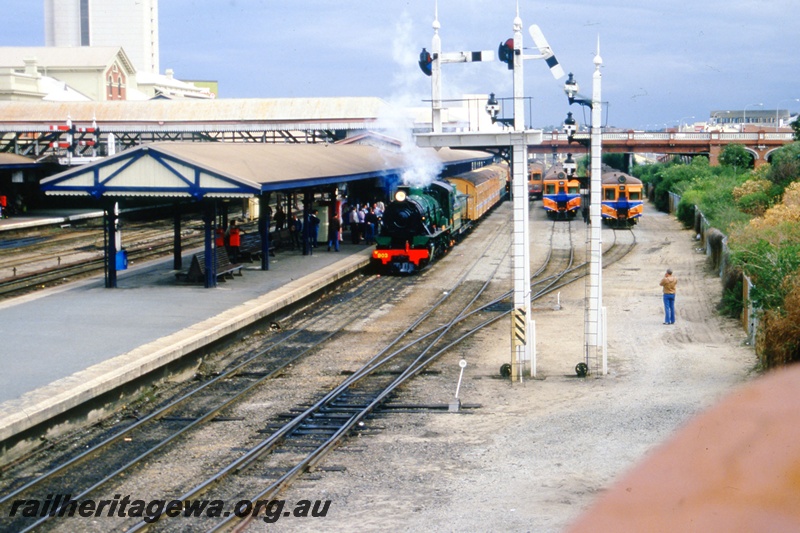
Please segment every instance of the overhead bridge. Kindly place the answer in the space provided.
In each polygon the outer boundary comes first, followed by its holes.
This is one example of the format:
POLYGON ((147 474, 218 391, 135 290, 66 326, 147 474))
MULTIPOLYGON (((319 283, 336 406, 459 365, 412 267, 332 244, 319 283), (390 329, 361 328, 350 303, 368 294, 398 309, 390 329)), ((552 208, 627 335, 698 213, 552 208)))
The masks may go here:
MULTIPOLYGON (((626 153, 680 155, 708 155, 711 165, 718 165, 720 155, 725 146, 732 144, 742 145, 754 158, 756 168, 769 161, 772 152, 794 141, 794 133, 772 132, 762 130, 757 132, 728 133, 714 132, 607 132, 602 134, 602 149, 604 153, 626 153)), ((554 152, 580 154, 589 153, 590 133, 579 133, 574 136, 571 143, 565 133, 543 133, 541 144, 529 146, 529 153, 548 154, 554 152)))

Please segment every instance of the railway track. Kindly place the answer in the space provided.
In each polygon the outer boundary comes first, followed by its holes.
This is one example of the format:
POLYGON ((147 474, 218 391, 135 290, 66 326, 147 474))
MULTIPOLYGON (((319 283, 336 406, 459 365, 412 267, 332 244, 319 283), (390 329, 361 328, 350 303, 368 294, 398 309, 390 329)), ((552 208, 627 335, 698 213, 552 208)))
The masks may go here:
MULTIPOLYGON (((14 489, 0 499, 0 504, 6 504, 13 499, 23 498, 27 494, 37 494, 54 486, 84 486, 82 490, 72 489, 73 499, 86 497, 111 483, 139 464, 168 447, 184 436, 219 416, 220 412, 247 395, 251 390, 277 375, 304 355, 338 334, 342 328, 359 317, 351 311, 358 308, 365 310, 370 308, 357 303, 346 313, 331 313, 330 308, 317 310, 315 320, 308 320, 307 326, 291 331, 281 328, 282 338, 273 342, 269 348, 250 356, 224 373, 104 440, 91 449, 14 489), (100 477, 78 474, 83 465, 95 462, 101 455, 106 474, 100 477), (271 361, 272 369, 265 362, 267 351, 281 352, 277 361, 271 361), (291 342, 299 353, 289 356, 291 342), (141 443, 139 447, 125 446, 125 442, 141 443), (212 393, 216 386, 222 392, 212 393)), ((347 296, 351 300, 375 300, 382 294, 400 289, 409 283, 405 278, 372 278, 362 289, 347 296)), ((42 517, 32 524, 17 523, 9 524, 12 529, 29 530, 43 526, 50 517, 42 517)), ((343 306, 340 300, 336 305, 343 306)))
MULTIPOLYGON (((57 265, 52 267, 47 267, 28 273, 0 280, 0 299, 12 298, 38 290, 63 284, 96 275, 105 271, 105 262, 101 251, 99 257, 91 258, 72 264, 57 265)), ((163 242, 127 248, 129 262, 134 262, 151 260, 171 254, 173 249, 172 242, 163 242)), ((182 244, 187 248, 192 248, 202 245, 203 239, 199 236, 190 236, 182 240, 182 244)))
MULTIPOLYGON (((216 498, 221 494, 224 501, 250 502, 249 506, 272 498, 302 473, 315 468, 323 458, 345 438, 365 423, 370 414, 391 398, 392 394, 408 380, 415 376, 450 347, 454 341, 448 336, 454 324, 461 321, 465 312, 487 289, 491 276, 482 284, 465 281, 472 269, 481 262, 482 254, 447 292, 359 368, 310 405, 297 407, 285 415, 290 421, 270 428, 271 434, 211 476, 178 497, 182 501, 198 498, 213 488, 216 498), (252 486, 247 497, 241 500, 241 495, 248 493, 242 484, 252 486), (235 474, 235 482, 220 486, 235 474), (405 341, 414 332, 416 339, 405 341)), ((231 528, 241 518, 233 513, 219 521, 200 519, 195 523, 184 518, 171 524, 158 524, 158 530, 206 529, 212 531, 231 528)), ((127 531, 151 530, 154 525, 142 520, 127 531)), ((489 246, 497 246, 495 238, 489 246)))
MULTIPOLYGON (((387 278, 381 283, 369 282, 327 305, 318 307, 312 315, 303 317, 295 324, 287 323, 285 328, 278 326, 271 337, 261 349, 243 356, 224 371, 132 423, 128 424, 76 456, 59 464, 0 497, 0 506, 28 494, 38 494, 44 487, 64 485, 83 488, 73 490, 73 498, 84 497, 103 487, 192 431, 213 420, 227 407, 245 397, 250 391, 277 376, 312 350, 338 333, 357 315, 341 316, 330 313, 330 308, 361 297, 371 298, 400 284, 399 280, 387 278), (90 470, 81 473, 82 465, 97 460, 101 455, 104 466, 102 476, 90 470), (126 442, 136 442, 135 446, 125 445, 126 442)), ((31 524, 16 528, 20 524, 10 523, 12 529, 24 531, 43 525, 51 517, 45 517, 31 524)))
MULTIPOLYGON (((536 299, 584 278, 589 274, 589 263, 584 261, 574 266, 574 247, 573 255, 570 260, 569 267, 559 274, 556 280, 547 279, 546 285, 542 286, 542 281, 533 281, 532 286, 533 295, 531 299, 536 299)), ((636 247, 636 238, 633 229, 613 229, 613 239, 609 247, 603 250, 603 261, 602 265, 604 269, 621 260, 631 252, 636 247), (625 239, 620 239, 617 235, 626 235, 625 239)))
MULTIPOLYGON (((6 238, 0 244, 0 249, 5 250, 0 259, 0 300, 11 298, 48 287, 55 286, 102 273, 105 269, 104 256, 103 228, 95 221, 81 227, 60 229, 50 228, 34 230, 17 237, 6 238)), ((123 234, 124 244, 130 263, 145 261, 170 255, 174 248, 174 235, 170 227, 171 221, 158 220, 126 223, 123 234)), ((186 250, 204 245, 202 227, 194 227, 195 220, 187 216, 182 222, 181 245, 186 250)))
MULTIPOLYGON (((456 344, 507 314, 501 303, 512 293, 490 295, 487 291, 492 275, 482 284, 468 279, 465 273, 454 286, 383 349, 335 387, 312 402, 300 404, 280 415, 291 420, 284 424, 265 421, 268 437, 253 443, 252 437, 245 439, 247 451, 230 458, 226 466, 185 492, 170 491, 181 502, 198 497, 213 488, 216 495, 231 476, 237 479, 226 496, 230 501, 259 500, 270 499, 301 473, 315 468, 326 454, 344 438, 360 428, 371 414, 389 400, 399 387, 456 344), (262 488, 242 491, 242 484, 262 488), (257 463, 257 475, 246 474, 257 463), (416 339, 405 342, 413 331, 416 339), (264 472, 270 472, 268 484, 264 472)), ((358 317, 351 311, 335 313, 327 304, 296 325, 283 324, 268 346, 243 358, 224 372, 113 435, 86 452, 15 488, 0 499, 0 506, 29 494, 53 493, 53 487, 81 485, 83 490, 71 490, 73 500, 87 497, 101 490, 110 490, 139 465, 179 445, 180 441, 215 420, 223 422, 231 407, 326 343, 334 342, 345 326, 358 317), (102 456, 104 476, 88 476, 78 484, 75 477, 84 464, 95 461, 102 456), (119 453, 125 442, 141 443, 137 449, 128 446, 125 454, 119 453), (282 355, 270 358, 269 352, 282 355), (347 318, 335 321, 337 315, 347 318)), ((553 291, 568 273, 575 271, 573 245, 553 252, 556 225, 551 231, 551 251, 532 281, 542 294, 553 291)), ((336 305, 344 305, 346 299, 354 303, 353 309, 365 309, 356 302, 374 300, 376 293, 400 293, 408 284, 408 278, 371 279, 340 298, 336 305)), ((234 513, 218 524, 201 519, 196 525, 184 519, 158 522, 158 529, 176 530, 199 527, 213 530, 231 527, 239 518, 234 513)), ((26 520, 9 524, 13 530, 27 531, 44 526, 50 517, 42 517, 37 521, 26 520)), ((152 528, 153 524, 144 521, 123 526, 133 531, 152 528)), ((498 239, 493 238, 494 247, 500 246, 498 239)))

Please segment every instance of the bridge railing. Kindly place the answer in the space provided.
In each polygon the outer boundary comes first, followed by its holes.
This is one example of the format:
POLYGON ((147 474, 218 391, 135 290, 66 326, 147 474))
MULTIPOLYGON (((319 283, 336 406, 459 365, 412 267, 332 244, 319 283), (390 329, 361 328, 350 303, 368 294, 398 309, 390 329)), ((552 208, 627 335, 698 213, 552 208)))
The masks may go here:
MULTIPOLYGON (((770 132, 732 133, 708 132, 606 132, 602 134, 602 141, 690 141, 707 142, 712 140, 724 142, 739 141, 743 142, 765 140, 783 142, 792 142, 794 138, 794 133, 770 132)), ((554 132, 543 132, 543 143, 552 142, 569 142, 566 134, 554 132)), ((586 140, 590 139, 590 133, 576 133, 574 140, 586 140)))

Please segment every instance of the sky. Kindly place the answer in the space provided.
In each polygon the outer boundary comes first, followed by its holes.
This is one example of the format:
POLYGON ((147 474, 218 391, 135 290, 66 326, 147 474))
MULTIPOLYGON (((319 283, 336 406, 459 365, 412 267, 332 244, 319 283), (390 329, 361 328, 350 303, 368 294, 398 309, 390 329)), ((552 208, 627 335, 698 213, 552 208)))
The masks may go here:
MULTIPOLYGON (((526 53, 537 54, 527 28, 538 24, 566 72, 573 72, 584 95, 590 95, 598 37, 600 42, 604 125, 632 129, 659 129, 707 119, 712 110, 800 110, 800 28, 796 16, 796 0, 518 0, 526 53)), ((159 0, 160 70, 173 69, 177 79, 218 80, 220 98, 264 98, 370 96, 407 106, 430 106, 430 80, 416 65, 422 47, 431 48, 434 0, 159 0)), ((443 52, 494 50, 513 34, 516 0, 438 0, 438 10, 443 52)), ((524 65, 525 96, 531 98, 528 125, 539 128, 561 127, 568 111, 572 111, 580 124, 589 117, 578 105, 569 106, 563 90, 564 78, 555 81, 543 60, 529 60, 524 65)), ((495 94, 501 99, 513 94, 512 72, 497 59, 490 63, 447 64, 442 67, 444 98, 459 99, 464 94, 495 94)), ((43 0, 3 0, 0 46, 44 46, 43 0)))

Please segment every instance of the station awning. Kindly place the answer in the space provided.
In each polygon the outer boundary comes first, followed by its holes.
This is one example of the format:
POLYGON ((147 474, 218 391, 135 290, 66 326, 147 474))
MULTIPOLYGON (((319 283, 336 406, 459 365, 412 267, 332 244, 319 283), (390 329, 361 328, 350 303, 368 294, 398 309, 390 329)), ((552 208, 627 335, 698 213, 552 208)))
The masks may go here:
POLYGON ((41 164, 30 158, 11 153, 0 153, 0 170, 6 170, 27 169, 41 166, 41 164))
POLYGON ((419 164, 421 159, 443 166, 485 160, 493 157, 486 152, 443 149, 439 150, 414 148, 410 154, 369 145, 345 144, 291 144, 163 142, 140 146, 83 166, 68 170, 41 181, 41 188, 48 195, 90 196, 95 198, 116 197, 228 198, 252 197, 264 192, 337 184, 374 177, 399 176, 406 170, 419 164))

